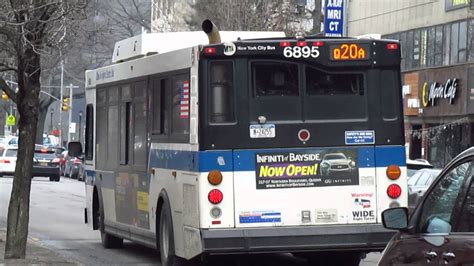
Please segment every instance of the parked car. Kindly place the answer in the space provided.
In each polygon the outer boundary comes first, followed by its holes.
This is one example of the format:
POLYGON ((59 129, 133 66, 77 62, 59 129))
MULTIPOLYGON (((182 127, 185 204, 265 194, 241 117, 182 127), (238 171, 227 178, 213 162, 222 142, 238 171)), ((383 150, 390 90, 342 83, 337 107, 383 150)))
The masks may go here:
POLYGON ((396 265, 407 264, 414 265, 431 263, 435 265, 447 264, 454 265, 472 265, 474 261, 474 179, 472 174, 474 169, 474 146, 460 154, 447 165, 433 182, 422 199, 418 204, 408 220, 408 208, 394 208, 386 210, 382 213, 383 224, 386 228, 398 230, 385 249, 378 265, 396 265))
POLYGON ((40 147, 37 145, 35 148, 33 162, 33 176, 44 176, 49 177, 49 180, 59 182, 60 180, 60 169, 59 167, 60 159, 58 158, 54 148, 40 147))
POLYGON ((17 149, 18 149, 16 145, 9 145, 11 146, 6 146, 6 148, 0 148, 0 176, 6 175, 10 175, 13 176, 15 171, 17 156, 17 149))
POLYGON ((415 174, 408 178, 408 207, 410 214, 412 210, 413 210, 417 203, 422 197, 433 181, 439 174, 442 169, 426 168, 425 169, 421 169, 415 172, 415 174))
POLYGON ((432 166, 427 160, 423 159, 419 159, 411 160, 413 159, 408 159, 406 160, 407 170, 407 177, 409 177, 413 175, 417 170, 427 168, 433 168, 433 164, 432 166))
POLYGON ((82 167, 82 161, 80 158, 76 157, 67 156, 65 161, 64 170, 64 175, 73 179, 78 179, 79 174, 80 170, 82 167))
POLYGON ((68 157, 67 150, 63 150, 58 156, 58 157, 60 160, 60 174, 61 176, 65 176, 65 168, 66 162, 68 159, 68 157))

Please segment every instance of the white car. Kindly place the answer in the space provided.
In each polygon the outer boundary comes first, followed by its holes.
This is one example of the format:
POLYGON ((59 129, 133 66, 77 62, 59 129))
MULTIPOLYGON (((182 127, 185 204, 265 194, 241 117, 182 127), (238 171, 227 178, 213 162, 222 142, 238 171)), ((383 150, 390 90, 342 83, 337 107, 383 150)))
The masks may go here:
POLYGON ((409 179, 416 171, 417 171, 421 169, 428 168, 433 168, 433 164, 432 166, 427 160, 421 159, 417 159, 411 160, 413 159, 408 159, 406 160, 407 170, 407 175, 409 179))
POLYGON ((16 165, 17 157, 17 151, 18 149, 16 145, 12 146, 8 146, 4 149, 0 149, 0 176, 7 175, 14 175, 16 165))

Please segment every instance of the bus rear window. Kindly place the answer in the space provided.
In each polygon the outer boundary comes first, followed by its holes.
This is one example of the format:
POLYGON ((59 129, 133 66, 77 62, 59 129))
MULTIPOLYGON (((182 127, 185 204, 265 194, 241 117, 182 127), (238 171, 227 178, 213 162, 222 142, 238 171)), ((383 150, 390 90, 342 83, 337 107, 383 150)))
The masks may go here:
POLYGON ((299 96, 298 69, 298 64, 279 62, 254 62, 252 65, 252 70, 253 82, 256 96, 299 96))
POLYGON ((354 73, 332 73, 324 72, 312 67, 306 67, 306 89, 308 95, 364 95, 363 79, 363 75, 354 73))
POLYGON ((234 100, 233 61, 215 61, 210 64, 210 85, 209 102, 211 103, 209 106, 209 119, 210 123, 230 123, 235 122, 234 100))

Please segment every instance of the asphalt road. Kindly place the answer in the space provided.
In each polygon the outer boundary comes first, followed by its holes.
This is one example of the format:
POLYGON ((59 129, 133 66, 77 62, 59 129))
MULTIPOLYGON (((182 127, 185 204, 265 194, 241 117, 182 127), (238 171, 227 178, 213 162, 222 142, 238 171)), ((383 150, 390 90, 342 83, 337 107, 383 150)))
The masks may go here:
MULTIPOLYGON (((144 265, 160 265, 159 254, 154 250, 126 241, 124 249, 115 250, 105 249, 101 246, 99 233, 90 229, 83 221, 84 195, 85 197, 84 183, 62 177, 60 182, 51 182, 46 178, 33 178, 30 205, 30 219, 29 236, 38 243, 54 250, 67 257, 86 265, 108 264, 121 265, 139 264, 144 265)), ((263 255, 221 257, 214 257, 208 263, 199 265, 221 265, 290 266, 309 266, 306 260, 294 257, 289 254, 263 255)), ((3 177, 0 181, 0 222, 6 224, 8 203, 11 191, 12 179, 3 177)), ((372 253, 359 265, 376 265, 381 253, 372 253)), ((194 266, 197 264, 185 263, 179 263, 183 266, 194 266)))

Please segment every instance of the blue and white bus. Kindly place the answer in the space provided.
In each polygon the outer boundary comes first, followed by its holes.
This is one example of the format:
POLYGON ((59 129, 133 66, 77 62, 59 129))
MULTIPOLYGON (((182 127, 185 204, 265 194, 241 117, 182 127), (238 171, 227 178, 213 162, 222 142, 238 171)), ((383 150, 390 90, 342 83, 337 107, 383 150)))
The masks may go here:
POLYGON ((287 252, 306 254, 337 253, 332 262, 359 262, 363 253, 382 250, 394 233, 382 228, 380 213, 390 207, 407 205, 406 172, 400 74, 400 48, 398 42, 392 40, 310 37, 301 38, 284 37, 282 33, 221 32, 220 38, 212 23, 206 20, 202 27, 209 35, 212 42, 202 32, 146 34, 119 42, 115 47, 113 64, 86 72, 86 96, 87 106, 85 144, 86 222, 101 233, 103 245, 107 248, 120 247, 125 238, 159 250, 163 265, 171 265, 176 258, 192 259, 212 254, 287 252))

